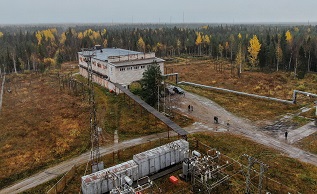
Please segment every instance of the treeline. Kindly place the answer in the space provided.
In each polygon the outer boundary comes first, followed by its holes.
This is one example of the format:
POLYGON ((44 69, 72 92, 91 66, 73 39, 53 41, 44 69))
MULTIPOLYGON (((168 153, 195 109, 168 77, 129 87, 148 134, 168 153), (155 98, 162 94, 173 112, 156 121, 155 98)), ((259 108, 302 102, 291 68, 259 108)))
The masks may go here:
POLYGON ((44 71, 51 68, 58 68, 62 62, 77 60, 77 53, 82 48, 88 48, 100 43, 104 47, 115 47, 146 52, 156 52, 157 56, 164 57, 171 57, 183 55, 205 56, 209 56, 216 59, 224 58, 230 60, 235 67, 241 72, 245 69, 254 69, 266 71, 293 71, 295 76, 302 78, 308 71, 317 71, 317 26, 304 25, 300 26, 246 25, 205 25, 201 26, 184 24, 173 25, 160 25, 151 24, 147 25, 121 25, 105 26, 101 25, 85 26, 74 26, 70 27, 62 26, 45 27, 41 26, 18 26, 0 27, 0 69, 9 73, 30 70, 44 71))

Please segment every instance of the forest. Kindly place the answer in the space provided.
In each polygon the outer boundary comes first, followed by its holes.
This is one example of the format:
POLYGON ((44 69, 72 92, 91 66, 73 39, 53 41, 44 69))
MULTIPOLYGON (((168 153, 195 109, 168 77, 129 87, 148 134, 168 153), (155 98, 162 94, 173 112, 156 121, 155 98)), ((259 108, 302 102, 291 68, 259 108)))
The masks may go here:
POLYGON ((7 73, 28 71, 32 70, 43 72, 48 69, 59 68, 61 63, 69 61, 77 61, 77 53, 83 48, 88 48, 98 44, 104 47, 115 47, 146 52, 155 52, 157 56, 171 59, 175 56, 189 56, 198 57, 207 56, 216 59, 225 59, 231 62, 233 68, 237 69, 238 74, 245 70, 270 72, 277 71, 289 71, 299 78, 303 78, 307 72, 317 72, 317 26, 307 25, 256 25, 194 24, 137 24, 103 25, 99 24, 91 25, 55 25, 0 26, 0 70, 7 73))

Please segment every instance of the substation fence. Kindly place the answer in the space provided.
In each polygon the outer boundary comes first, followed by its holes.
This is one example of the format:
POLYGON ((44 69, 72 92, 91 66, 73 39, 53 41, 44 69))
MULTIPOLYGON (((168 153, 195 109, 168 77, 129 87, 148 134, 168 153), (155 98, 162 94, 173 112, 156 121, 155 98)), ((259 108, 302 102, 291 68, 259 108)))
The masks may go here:
POLYGON ((58 181, 48 192, 47 190, 47 194, 57 194, 63 192, 66 187, 67 184, 73 179, 76 172, 76 167, 75 165, 58 181))

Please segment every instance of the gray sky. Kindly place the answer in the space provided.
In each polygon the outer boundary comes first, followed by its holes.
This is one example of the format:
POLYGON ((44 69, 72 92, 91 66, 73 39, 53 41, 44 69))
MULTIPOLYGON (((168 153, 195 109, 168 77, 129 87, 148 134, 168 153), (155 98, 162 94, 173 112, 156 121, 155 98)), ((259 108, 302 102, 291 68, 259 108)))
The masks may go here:
POLYGON ((198 23, 206 22, 211 23, 247 23, 270 22, 278 23, 285 22, 317 22, 317 0, 154 0, 76 0, 0 0, 0 24, 22 24, 45 23, 130 23, 179 23, 183 22, 183 12, 184 14, 184 21, 187 23, 191 22, 198 23))

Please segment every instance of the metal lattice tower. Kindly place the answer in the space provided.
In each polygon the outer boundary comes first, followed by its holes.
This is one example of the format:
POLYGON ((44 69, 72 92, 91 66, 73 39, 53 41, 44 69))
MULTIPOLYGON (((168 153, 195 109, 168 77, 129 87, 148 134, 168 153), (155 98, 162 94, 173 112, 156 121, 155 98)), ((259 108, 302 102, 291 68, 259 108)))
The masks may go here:
POLYGON ((85 57, 85 61, 87 64, 87 76, 88 80, 87 84, 88 88, 88 96, 90 108, 90 120, 91 150, 90 159, 92 167, 92 172, 95 172, 102 169, 99 169, 100 154, 99 149, 99 134, 97 125, 96 112, 96 107, 94 95, 93 78, 92 66, 91 61, 91 57, 95 55, 95 53, 93 49, 82 49, 83 56, 85 57))
POLYGON ((267 165, 261 161, 260 161, 253 157, 246 154, 243 155, 243 156, 248 158, 248 166, 246 178, 246 187, 245 192, 246 194, 250 194, 251 192, 251 174, 252 168, 256 162, 257 163, 260 165, 259 179, 258 188, 258 193, 260 194, 262 193, 263 181, 264 174, 268 167, 268 165, 267 165))

